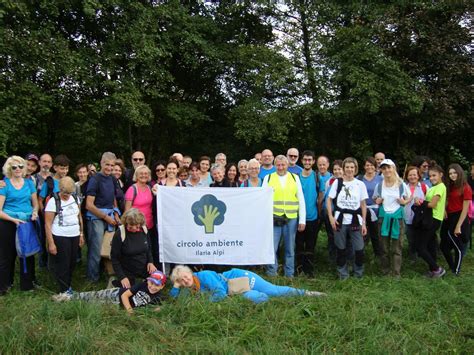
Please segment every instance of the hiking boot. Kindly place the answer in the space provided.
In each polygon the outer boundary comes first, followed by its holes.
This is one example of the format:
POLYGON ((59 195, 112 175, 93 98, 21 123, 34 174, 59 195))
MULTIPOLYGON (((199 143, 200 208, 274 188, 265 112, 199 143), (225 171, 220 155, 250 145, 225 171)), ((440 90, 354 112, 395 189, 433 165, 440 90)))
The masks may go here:
POLYGON ((443 277, 446 273, 446 270, 444 268, 440 267, 439 267, 437 271, 433 271, 431 277, 434 278, 439 278, 443 277))
POLYGON ((325 297, 328 295, 325 293, 316 291, 312 291, 306 290, 304 294, 305 296, 314 297, 325 297))

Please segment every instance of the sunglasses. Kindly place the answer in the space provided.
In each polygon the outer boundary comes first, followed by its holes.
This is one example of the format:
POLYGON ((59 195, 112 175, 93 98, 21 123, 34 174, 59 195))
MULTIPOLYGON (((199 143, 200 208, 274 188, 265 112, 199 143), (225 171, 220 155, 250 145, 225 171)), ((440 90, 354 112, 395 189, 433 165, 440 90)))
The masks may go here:
POLYGON ((158 172, 162 172, 166 170, 163 168, 159 168, 154 171, 158 172))
POLYGON ((144 158, 133 158, 133 161, 144 161, 144 158))
POLYGON ((298 158, 298 155, 287 155, 291 158, 298 158))
POLYGON ((11 166, 12 170, 21 169, 25 168, 23 167, 25 166, 21 164, 19 165, 13 165, 11 166))

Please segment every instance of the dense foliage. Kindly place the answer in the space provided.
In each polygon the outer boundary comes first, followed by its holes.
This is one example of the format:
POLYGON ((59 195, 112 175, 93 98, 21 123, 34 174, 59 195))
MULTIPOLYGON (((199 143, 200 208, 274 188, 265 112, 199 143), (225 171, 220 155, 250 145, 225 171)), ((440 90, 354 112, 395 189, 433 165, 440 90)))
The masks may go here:
POLYGON ((134 149, 142 149, 151 160, 180 151, 196 157, 204 153, 213 154, 223 150, 233 159, 247 157, 267 146, 280 153, 291 145, 340 158, 350 154, 360 158, 380 149, 401 161, 416 153, 429 155, 442 162, 474 156, 472 141, 472 76, 469 29, 469 2, 418 1, 383 4, 359 2, 294 1, 284 5, 257 5, 253 2, 222 1, 211 5, 198 1, 60 0, 14 1, 0 0, 0 155, 34 152, 65 153, 76 162, 98 159, 101 152, 110 150, 126 158, 134 149))

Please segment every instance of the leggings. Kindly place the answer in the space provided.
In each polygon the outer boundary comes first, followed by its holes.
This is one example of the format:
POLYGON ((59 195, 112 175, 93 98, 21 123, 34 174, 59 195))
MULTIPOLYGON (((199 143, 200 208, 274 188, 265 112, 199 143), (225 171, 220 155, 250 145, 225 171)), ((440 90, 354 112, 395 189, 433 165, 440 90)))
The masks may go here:
POLYGON ((119 294, 120 288, 113 288, 111 289, 105 289, 97 291, 83 292, 74 293, 72 298, 76 300, 80 300, 89 302, 92 301, 107 303, 120 304, 119 294))
POLYGON ((441 230, 441 239, 440 248, 452 272, 456 274, 460 273, 463 256, 464 243, 467 239, 467 234, 469 229, 467 217, 461 227, 461 235, 457 236, 453 233, 460 216, 461 212, 457 212, 448 214, 448 219, 444 221, 441 230), (454 258, 453 260, 452 250, 454 250, 454 258))
POLYGON ((430 271, 436 271, 440 268, 436 262, 436 255, 437 245, 436 236, 436 232, 440 226, 441 222, 437 219, 433 219, 433 223, 429 229, 416 229, 416 244, 418 255, 428 264, 430 271))
POLYGON ((251 290, 243 293, 243 297, 250 300, 255 303, 259 303, 266 302, 271 297, 300 296, 304 295, 305 290, 293 288, 288 286, 281 286, 275 285, 265 280, 258 275, 252 272, 240 269, 233 269, 227 272, 226 272, 224 276, 229 279, 248 276, 251 290))

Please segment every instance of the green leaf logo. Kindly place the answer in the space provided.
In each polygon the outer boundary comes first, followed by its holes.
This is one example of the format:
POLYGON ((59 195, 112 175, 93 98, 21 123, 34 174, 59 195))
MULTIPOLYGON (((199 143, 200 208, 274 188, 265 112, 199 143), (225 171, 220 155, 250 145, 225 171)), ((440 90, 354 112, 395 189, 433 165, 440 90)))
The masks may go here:
POLYGON ((208 194, 202 196, 200 200, 196 202, 192 205, 191 210, 194 216, 194 220, 197 225, 205 227, 205 233, 210 234, 214 233, 214 226, 222 224, 224 221, 224 216, 226 212, 226 207, 225 203, 217 199, 214 195, 208 194))

